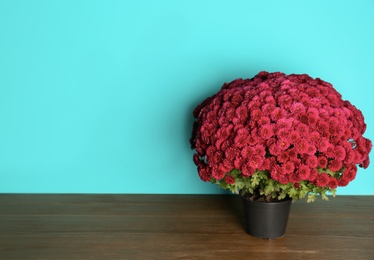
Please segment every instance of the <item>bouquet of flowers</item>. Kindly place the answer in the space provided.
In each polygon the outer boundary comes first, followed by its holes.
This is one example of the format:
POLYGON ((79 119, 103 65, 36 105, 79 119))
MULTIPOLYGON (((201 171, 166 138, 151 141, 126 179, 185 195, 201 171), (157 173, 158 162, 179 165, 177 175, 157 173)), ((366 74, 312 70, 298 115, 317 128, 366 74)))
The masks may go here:
POLYGON ((321 195, 323 199, 328 200, 327 191, 335 195, 337 186, 345 186, 355 178, 358 166, 365 168, 369 167, 369 153, 372 147, 372 142, 363 136, 366 129, 363 114, 347 100, 343 100, 341 95, 335 90, 331 84, 318 78, 314 79, 305 74, 290 74, 261 72, 251 79, 237 79, 222 86, 221 90, 198 105, 193 112, 195 120, 190 141, 192 149, 196 151, 193 156, 200 178, 204 181, 217 184, 222 188, 245 195, 248 199, 267 202, 283 200, 289 198, 296 200, 307 196, 308 202, 314 201, 317 195, 321 195))

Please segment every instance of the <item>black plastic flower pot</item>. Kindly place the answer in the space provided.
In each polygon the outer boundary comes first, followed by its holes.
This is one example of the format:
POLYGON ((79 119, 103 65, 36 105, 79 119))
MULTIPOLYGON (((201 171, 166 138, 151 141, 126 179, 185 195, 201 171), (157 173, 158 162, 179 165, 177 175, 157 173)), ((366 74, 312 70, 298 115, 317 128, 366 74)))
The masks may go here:
POLYGON ((284 236, 286 231, 292 200, 290 199, 278 202, 263 202, 251 201, 241 196, 244 211, 245 221, 245 228, 247 233, 252 236, 257 238, 270 239, 275 239, 280 238, 284 236))

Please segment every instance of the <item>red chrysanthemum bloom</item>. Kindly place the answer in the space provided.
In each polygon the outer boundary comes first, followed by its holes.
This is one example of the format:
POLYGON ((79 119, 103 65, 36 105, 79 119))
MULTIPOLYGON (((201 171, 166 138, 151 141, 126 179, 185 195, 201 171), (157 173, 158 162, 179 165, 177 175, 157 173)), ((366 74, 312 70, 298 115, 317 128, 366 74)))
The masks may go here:
POLYGON ((248 115, 248 111, 246 107, 242 105, 240 106, 236 109, 236 116, 244 121, 245 120, 247 119, 248 115))
POLYGON ((320 141, 317 141, 316 145, 319 152, 326 152, 329 146, 329 142, 327 138, 322 137, 318 140, 320 141))
POLYGON ((291 142, 289 140, 290 129, 280 128, 278 129, 277 129, 275 134, 277 137, 279 141, 281 139, 287 141, 287 143, 291 142))
POLYGON ((253 146, 253 153, 263 157, 264 158, 265 158, 266 152, 264 145, 260 144, 256 144, 258 145, 253 146))
POLYGON ((311 126, 315 126, 318 120, 318 116, 317 116, 313 114, 308 114, 307 119, 308 125, 311 126))
POLYGON ((352 181, 356 176, 357 169, 348 169, 344 171, 343 174, 343 178, 347 179, 348 181, 352 181))
POLYGON ((345 151, 344 147, 340 146, 336 146, 335 149, 335 156, 337 160, 343 161, 345 159, 346 153, 346 149, 345 151))
MULTIPOLYGON (((329 127, 327 123, 321 120, 322 121, 318 121, 316 125, 316 129, 317 129, 321 136, 326 137, 330 137, 329 127)), ((326 120, 325 118, 324 120, 326 120)))
POLYGON ((226 159, 232 161, 232 163, 239 154, 239 150, 238 150, 231 146, 227 148, 224 154, 225 154, 226 159))
POLYGON ((284 163, 288 161, 289 159, 289 155, 287 151, 282 151, 277 157, 277 161, 281 163, 284 163))
POLYGON ((249 158, 248 160, 251 167, 257 169, 261 167, 264 160, 265 159, 261 156, 256 154, 252 154, 249 158))
POLYGON ((286 176, 283 168, 277 165, 278 166, 273 167, 270 173, 272 178, 283 184, 285 184, 288 182, 285 183, 286 177, 287 179, 289 178, 284 176, 286 176))
POLYGON ((312 155, 310 156, 308 156, 306 160, 306 164, 307 164, 309 168, 316 168, 318 165, 318 160, 316 156, 312 155))
POLYGON ((276 128, 279 129, 291 130, 295 124, 295 120, 293 118, 286 117, 276 120, 276 128))
POLYGON ((246 159, 240 156, 238 158, 237 156, 234 160, 234 165, 236 169, 241 169, 242 165, 245 163, 246 159))
POLYGON ((309 107, 307 111, 308 116, 309 115, 313 115, 318 116, 319 114, 318 109, 314 107, 309 107))
POLYGON ((277 143, 278 148, 283 151, 283 150, 287 150, 285 149, 289 148, 290 144, 288 140, 283 138, 281 139, 279 139, 277 143))
POLYGON ((327 149, 325 153, 328 158, 336 158, 335 152, 335 148, 334 145, 330 144, 329 144, 327 149))
POLYGON ((235 146, 239 148, 245 147, 248 143, 249 142, 248 138, 249 139, 248 135, 241 134, 237 134, 234 140, 234 142, 235 146))
POLYGON ((295 150, 296 148, 297 153, 302 154, 304 154, 308 152, 308 150, 309 146, 310 146, 308 141, 306 139, 302 138, 303 139, 300 139, 298 143, 294 144, 295 150))
POLYGON ((330 177, 329 180, 328 187, 332 189, 336 189, 338 186, 338 182, 336 178, 330 177))
POLYGON ((307 180, 309 178, 310 174, 310 168, 306 165, 300 165, 298 169, 298 175, 301 181, 302 180, 307 180))
POLYGON ((312 168, 310 173, 309 180, 311 182, 315 182, 316 179, 318 175, 319 174, 317 169, 316 168, 312 168))
POLYGON ((300 133, 297 131, 294 131, 290 132, 289 136, 289 140, 291 144, 293 144, 297 143, 300 139, 300 133))
POLYGON ((267 171, 271 169, 276 165, 274 157, 269 157, 271 158, 265 158, 262 165, 262 166, 258 169, 263 171, 267 170, 267 171))
POLYGON ((265 104, 261 107, 261 109, 264 115, 268 116, 269 115, 277 108, 274 106, 276 105, 267 103, 265 104))
POLYGON ((328 161, 326 157, 324 156, 319 156, 318 159, 318 167, 322 168, 326 168, 328 163, 328 161))
POLYGON ((291 173, 294 171, 295 167, 294 163, 290 161, 288 161, 284 163, 283 166, 284 171, 290 174, 291 173))
POLYGON ((264 116, 259 119, 261 120, 258 120, 258 125, 263 125, 270 124, 270 122, 271 122, 269 117, 264 116))
POLYGON ((354 151, 352 150, 348 150, 346 156, 344 160, 344 164, 348 164, 347 165, 354 163, 355 155, 354 151))
POLYGON ((274 156, 278 156, 282 151, 278 145, 276 144, 272 144, 269 148, 269 152, 274 156))
POLYGON ((241 174, 242 172, 243 176, 248 177, 252 176, 255 172, 255 168, 252 167, 248 164, 243 164, 241 170, 241 174))
POLYGON ((239 93, 234 93, 234 94, 231 99, 231 103, 235 106, 238 106, 243 100, 243 95, 242 97, 241 93, 237 92, 239 93))
POLYGON ((250 114, 250 119, 255 121, 259 121, 263 115, 262 111, 259 109, 255 109, 251 111, 250 114))
POLYGON ((293 159, 297 158, 297 154, 298 155, 295 149, 296 148, 292 148, 287 150, 289 158, 292 159, 293 159))
POLYGON ((224 179, 227 184, 234 184, 235 182, 235 180, 233 176, 229 175, 224 178, 224 179))
POLYGON ((347 186, 350 181, 351 180, 346 179, 348 178, 342 177, 344 178, 340 178, 338 181, 338 186, 345 187, 343 186, 347 186))
POLYGON ((272 124, 264 124, 266 125, 261 125, 259 129, 259 133, 258 133, 261 138, 265 139, 265 140, 270 138, 274 135, 274 131, 273 126, 272 124))
POLYGON ((342 167, 343 166, 342 161, 340 161, 336 159, 333 159, 329 161, 328 165, 328 169, 335 172, 335 171, 339 171, 342 167))
POLYGON ((219 180, 223 179, 226 173, 226 172, 223 171, 217 167, 212 167, 212 171, 211 169, 212 173, 211 174, 214 179, 219 180))
POLYGON ((259 143, 262 139, 258 136, 257 132, 257 128, 255 127, 254 127, 251 133, 248 138, 248 144, 253 146, 259 143))
POLYGON ((195 164, 195 165, 199 165, 201 161, 200 158, 200 156, 196 153, 194 153, 193 156, 193 160, 195 164))
POLYGON ((329 119, 329 123, 330 129, 334 129, 338 128, 340 124, 338 119, 335 117, 331 116, 329 119))
POLYGON ((307 147, 307 151, 305 153, 309 155, 314 155, 317 151, 317 150, 316 146, 315 146, 309 142, 309 145, 307 147))
POLYGON ((310 131, 308 126, 307 125, 303 123, 299 123, 296 127, 296 130, 300 133, 304 135, 302 136, 306 136, 309 135, 309 131, 310 131))
POLYGON ((200 179, 206 182, 210 181, 211 177, 209 169, 206 167, 198 167, 198 171, 200 179))
POLYGON ((230 171, 235 168, 234 167, 234 166, 233 162, 227 159, 223 159, 222 163, 225 168, 227 169, 226 172, 230 171))
POLYGON ((286 115, 286 111, 283 109, 277 107, 276 109, 275 107, 271 113, 271 119, 275 121, 277 121, 281 119, 286 115))
POLYGON ((298 103, 294 103, 291 107, 290 110, 295 116, 298 115, 299 115, 305 112, 306 110, 305 106, 301 103, 297 102, 298 103))
POLYGON ((317 176, 315 181, 317 186, 319 187, 323 187, 327 186, 330 180, 330 179, 327 173, 323 172, 325 173, 322 173, 317 176))
POLYGON ((235 108, 231 107, 230 106, 227 110, 223 110, 221 111, 225 111, 225 118, 227 118, 229 120, 234 118, 236 114, 236 112, 235 108))
POLYGON ((289 108, 292 104, 293 99, 292 98, 290 95, 282 95, 278 97, 277 102, 279 105, 285 108, 289 108))
POLYGON ((247 146, 243 148, 240 153, 243 158, 250 158, 248 157, 252 156, 253 152, 251 147, 249 146, 247 146))
POLYGON ((369 166, 370 162, 370 158, 368 157, 360 163, 359 166, 365 169, 369 166))

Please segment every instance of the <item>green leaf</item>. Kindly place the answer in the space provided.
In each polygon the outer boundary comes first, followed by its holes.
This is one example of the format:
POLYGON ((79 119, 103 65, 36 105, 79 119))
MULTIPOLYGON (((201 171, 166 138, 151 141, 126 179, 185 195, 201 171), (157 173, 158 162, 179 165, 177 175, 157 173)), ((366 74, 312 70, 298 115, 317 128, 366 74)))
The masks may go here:
POLYGON ((324 192, 322 193, 321 194, 323 200, 329 201, 329 199, 325 192, 324 192))
POLYGON ((296 189, 292 187, 292 188, 289 189, 288 195, 293 198, 294 197, 298 196, 296 195, 298 194, 296 189))
POLYGON ((274 182, 270 180, 269 179, 266 183, 264 190, 265 194, 266 195, 270 194, 274 192, 275 192, 274 182))
POLYGON ((316 198, 316 194, 315 193, 311 193, 308 195, 307 202, 307 203, 314 202, 316 198))

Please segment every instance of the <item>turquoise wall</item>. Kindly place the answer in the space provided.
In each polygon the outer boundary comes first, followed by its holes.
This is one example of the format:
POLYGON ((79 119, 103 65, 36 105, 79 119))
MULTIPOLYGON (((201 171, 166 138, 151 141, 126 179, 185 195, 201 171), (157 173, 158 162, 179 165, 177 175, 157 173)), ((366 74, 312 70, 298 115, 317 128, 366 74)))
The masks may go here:
MULTIPOLYGON (((191 0, 185 1, 150 1, 78 0, 43 1, 0 0, 0 192, 43 193, 218 193, 223 192, 214 185, 200 181, 193 163, 189 140, 193 118, 191 113, 194 107, 207 96, 216 92, 224 82, 240 77, 252 77, 262 70, 290 73, 307 73, 314 77, 319 77, 329 82, 364 113, 368 127, 365 136, 374 141, 374 84, 372 79, 374 71, 374 1, 250 1, 246 0, 216 1, 191 0)), ((365 170, 360 170, 357 178, 348 187, 339 189, 337 194, 374 194, 374 165, 365 170)))

